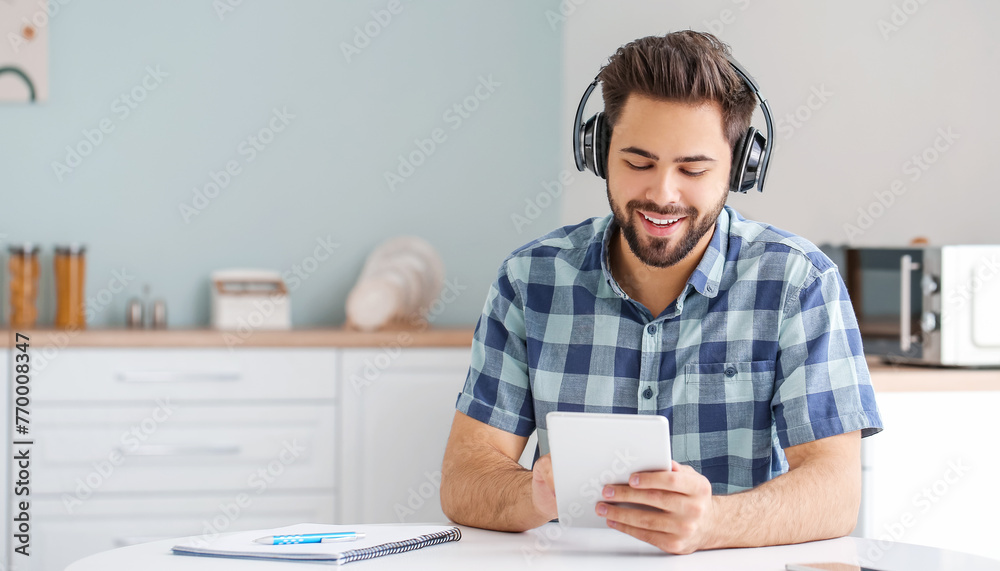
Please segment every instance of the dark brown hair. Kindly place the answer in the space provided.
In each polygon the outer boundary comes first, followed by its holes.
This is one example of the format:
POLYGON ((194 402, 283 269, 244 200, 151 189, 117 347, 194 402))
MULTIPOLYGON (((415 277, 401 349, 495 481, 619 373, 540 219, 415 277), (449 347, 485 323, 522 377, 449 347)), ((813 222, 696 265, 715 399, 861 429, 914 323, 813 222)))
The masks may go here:
POLYGON ((664 36, 650 36, 638 39, 619 48, 599 73, 602 84, 605 116, 609 126, 613 128, 629 95, 637 94, 659 99, 695 104, 712 101, 721 106, 724 133, 732 149, 749 127, 757 101, 752 91, 730 65, 726 57, 730 52, 729 47, 711 34, 686 30, 671 33, 664 36))

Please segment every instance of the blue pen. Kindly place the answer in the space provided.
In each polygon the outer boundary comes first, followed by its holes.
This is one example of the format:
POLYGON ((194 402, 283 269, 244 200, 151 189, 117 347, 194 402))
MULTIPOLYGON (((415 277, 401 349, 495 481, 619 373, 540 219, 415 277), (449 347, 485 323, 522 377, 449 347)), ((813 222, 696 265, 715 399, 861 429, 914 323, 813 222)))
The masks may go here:
POLYGON ((345 541, 354 541, 365 537, 365 533, 349 531, 343 532, 291 535, 268 536, 253 540, 258 543, 276 545, 313 543, 319 543, 345 541))

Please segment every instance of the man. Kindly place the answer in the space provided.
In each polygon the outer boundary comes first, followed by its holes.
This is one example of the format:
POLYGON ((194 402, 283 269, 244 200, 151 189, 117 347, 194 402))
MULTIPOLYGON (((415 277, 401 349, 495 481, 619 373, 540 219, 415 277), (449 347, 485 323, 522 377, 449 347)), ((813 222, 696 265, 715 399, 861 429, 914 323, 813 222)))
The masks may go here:
POLYGON ((748 129, 755 106, 754 95, 727 62, 728 47, 710 35, 687 31, 637 40, 619 49, 600 73, 610 137, 607 153, 607 193, 613 215, 557 230, 513 252, 502 264, 475 332, 470 371, 459 400, 444 461, 441 496, 444 512, 458 524, 520 532, 557 518, 545 422, 546 413, 553 410, 665 415, 670 421, 673 471, 632 474, 627 485, 608 485, 601 493, 609 500, 650 505, 663 511, 631 509, 598 501, 596 512, 612 527, 675 554, 703 549, 781 544, 843 536, 854 528, 860 499, 860 439, 881 429, 855 318, 837 268, 807 240, 744 218, 726 205, 734 147, 748 129), (540 455, 530 472, 517 463, 531 432, 537 428, 540 455))

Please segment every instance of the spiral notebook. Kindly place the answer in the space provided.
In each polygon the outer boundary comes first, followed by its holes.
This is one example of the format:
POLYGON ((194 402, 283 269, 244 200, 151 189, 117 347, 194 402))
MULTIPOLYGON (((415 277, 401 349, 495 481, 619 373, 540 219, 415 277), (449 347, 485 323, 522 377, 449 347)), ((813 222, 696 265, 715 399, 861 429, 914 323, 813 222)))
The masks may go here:
POLYGON ((461 531, 455 526, 345 525, 311 524, 305 523, 274 529, 239 532, 211 540, 196 537, 172 547, 173 554, 200 556, 273 560, 300 560, 329 562, 341 564, 419 549, 437 544, 461 540, 461 531), (365 538, 352 542, 318 543, 290 545, 265 545, 253 542, 258 538, 275 535, 284 535, 339 532, 337 531, 360 531, 365 533, 365 538))

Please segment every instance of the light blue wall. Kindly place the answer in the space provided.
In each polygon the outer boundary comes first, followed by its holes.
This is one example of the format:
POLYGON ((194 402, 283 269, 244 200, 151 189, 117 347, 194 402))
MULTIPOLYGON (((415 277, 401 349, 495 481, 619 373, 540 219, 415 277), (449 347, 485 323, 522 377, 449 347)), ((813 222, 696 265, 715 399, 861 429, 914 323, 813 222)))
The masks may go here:
MULTIPOLYGON (((368 252, 387 237, 414 233, 427 239, 442 253, 449 277, 468 289, 439 316, 438 325, 473 324, 500 262, 509 251, 558 225, 559 204, 550 205, 527 227, 516 228, 510 215, 525 213, 525 199, 536 199, 544 181, 557 180, 560 161, 561 31, 544 17, 557 1, 469 2, 401 2, 402 9, 349 63, 341 48, 389 2, 245 1, 220 19, 210 2, 77 1, 68 3, 51 21, 50 102, 36 106, 0 104, 0 235, 5 242, 28 240, 43 243, 48 259, 55 242, 80 241, 88 246, 87 295, 96 298, 120 268, 135 279, 92 318, 91 327, 123 324, 125 302, 149 283, 154 297, 166 298, 171 327, 205 326, 209 318, 209 272, 225 267, 261 267, 285 271, 308 262, 320 237, 341 244, 291 296, 295 326, 337 325, 344 321, 344 301, 368 252), (396 169, 399 155, 416 151, 415 138, 427 139, 439 127, 446 140, 392 193, 383 174, 396 169), (196 216, 185 222, 179 209, 232 160, 240 165, 240 174, 196 216), (78 145, 104 119, 115 128, 78 167, 58 181, 52 162, 66 160, 66 145, 78 145), (274 108, 287 110, 296 117, 250 162, 239 144, 268 125, 274 108), (149 66, 169 74, 126 118, 117 97, 142 84, 149 66), (500 84, 461 125, 445 111, 474 93, 482 77, 500 84)), ((51 323, 51 267, 46 259, 42 322, 51 323)))

